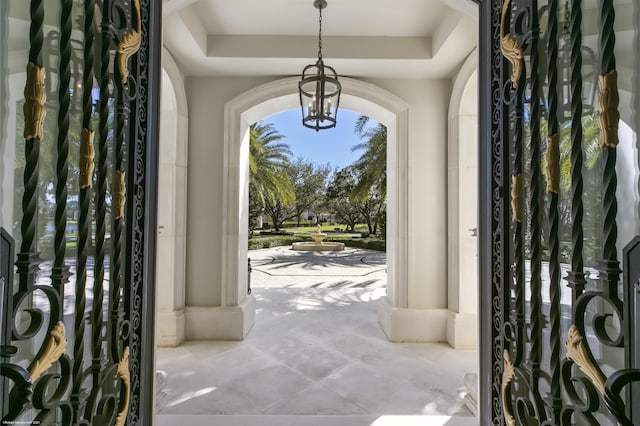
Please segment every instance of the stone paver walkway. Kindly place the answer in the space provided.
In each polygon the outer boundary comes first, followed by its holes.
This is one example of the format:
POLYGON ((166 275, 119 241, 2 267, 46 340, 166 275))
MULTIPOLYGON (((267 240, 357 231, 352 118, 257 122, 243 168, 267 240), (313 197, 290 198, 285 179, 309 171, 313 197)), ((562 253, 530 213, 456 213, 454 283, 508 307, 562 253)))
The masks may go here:
POLYGON ((382 288, 386 286, 386 253, 377 251, 349 248, 342 251, 313 252, 307 251, 295 251, 288 247, 278 247, 272 249, 254 250, 249 252, 252 268, 252 288, 382 288))

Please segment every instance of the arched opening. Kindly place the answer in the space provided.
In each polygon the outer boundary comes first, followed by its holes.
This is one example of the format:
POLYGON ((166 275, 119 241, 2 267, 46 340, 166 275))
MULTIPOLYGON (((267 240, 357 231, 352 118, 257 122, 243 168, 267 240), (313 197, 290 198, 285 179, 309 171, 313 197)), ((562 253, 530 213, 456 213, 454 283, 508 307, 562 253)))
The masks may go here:
MULTIPOLYGON (((222 279, 222 308, 238 309, 243 313, 234 317, 242 324, 226 324, 233 338, 242 338, 247 334, 255 319, 255 300, 247 294, 247 248, 246 244, 248 224, 248 129, 251 124, 280 111, 297 107, 297 77, 280 80, 260 86, 234 99, 225 105, 223 196, 226 208, 223 220, 222 279), (242 330, 241 337, 237 332, 238 328, 242 330)), ((394 308, 404 308, 408 307, 407 274, 407 177, 408 105, 396 96, 371 84, 347 78, 342 78, 343 92, 341 106, 347 109, 358 111, 387 126, 388 141, 387 146, 388 195, 387 206, 387 259, 388 271, 387 294, 381 305, 379 320, 388 337, 393 339, 392 312, 394 308)))
MULTIPOLYGON (((378 299, 384 295, 387 280, 384 217, 386 210, 386 188, 380 188, 380 167, 386 168, 386 129, 380 124, 354 111, 341 108, 337 128, 315 132, 300 125, 300 108, 294 108, 269 116, 250 126, 250 164, 257 164, 256 168, 250 169, 249 198, 250 236, 248 242, 248 253, 251 263, 251 293, 257 300, 256 328, 249 335, 264 333, 266 323, 275 316, 283 321, 294 313, 296 326, 311 310, 327 312, 314 321, 336 333, 366 317, 376 329, 378 299), (366 172, 376 177, 368 180, 372 185, 357 199, 351 191, 366 172), (333 323, 342 308, 355 318, 333 323), (356 307, 368 301, 366 311, 362 312, 356 307), (278 179, 278 192, 269 184, 278 179), (366 164, 361 162, 364 151, 368 152, 366 164), (363 132, 356 131, 357 125, 364 125, 363 132), (363 148, 354 150, 355 145, 363 148)), ((290 327, 277 321, 271 334, 290 335, 290 327)))
POLYGON ((478 344, 478 243, 477 238, 478 216, 478 81, 477 71, 478 59, 476 50, 466 60, 454 83, 449 111, 448 181, 448 296, 449 314, 447 328, 447 339, 449 344, 456 349, 476 349, 478 344))
POLYGON ((171 55, 164 49, 163 56, 160 131, 159 174, 158 191, 161 195, 158 199, 157 278, 157 346, 177 346, 185 340, 185 319, 184 315, 185 299, 186 228, 187 160, 187 130, 188 122, 186 95, 181 74, 171 55))

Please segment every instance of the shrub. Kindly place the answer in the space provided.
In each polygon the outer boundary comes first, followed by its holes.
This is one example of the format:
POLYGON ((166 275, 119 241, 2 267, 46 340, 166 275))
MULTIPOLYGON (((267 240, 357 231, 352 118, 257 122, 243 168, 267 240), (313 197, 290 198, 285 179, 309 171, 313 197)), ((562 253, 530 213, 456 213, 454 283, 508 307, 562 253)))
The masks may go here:
POLYGON ((295 242, 301 241, 305 240, 303 238, 291 235, 279 236, 281 235, 273 235, 275 236, 260 237, 256 237, 249 239, 248 244, 248 249, 252 250, 268 248, 291 245, 295 242))
MULTIPOLYGON (((248 249, 253 250, 285 246, 290 246, 295 242, 306 241, 310 241, 309 236, 293 235, 278 235, 256 236, 248 240, 248 249)), ((356 238, 346 235, 327 238, 326 241, 338 242, 342 242, 348 247, 367 249, 381 251, 386 251, 386 241, 378 238, 356 238)))
POLYGON ((280 230, 282 231, 260 231, 259 235, 266 236, 285 236, 289 235, 290 236, 294 234, 292 232, 284 231, 280 230))
POLYGON ((328 238, 327 241, 343 242, 346 246, 351 247, 373 250, 380 251, 386 251, 386 241, 381 239, 373 238, 354 238, 347 236, 342 237, 336 237, 328 238))

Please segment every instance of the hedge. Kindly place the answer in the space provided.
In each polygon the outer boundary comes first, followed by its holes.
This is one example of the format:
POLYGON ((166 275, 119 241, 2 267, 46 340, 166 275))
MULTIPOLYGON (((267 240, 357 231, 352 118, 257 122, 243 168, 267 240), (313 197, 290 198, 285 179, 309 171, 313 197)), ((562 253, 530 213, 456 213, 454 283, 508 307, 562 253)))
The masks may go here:
POLYGON ((294 234, 293 232, 285 231, 259 231, 259 235, 264 236, 293 236, 294 234))
POLYGON ((346 246, 351 247, 373 250, 380 251, 386 251, 386 241, 384 240, 373 238, 339 238, 328 238, 327 241, 343 242, 346 246))
MULTIPOLYGON (((255 237, 248 240, 248 249, 252 250, 285 246, 289 246, 296 242, 305 241, 309 241, 309 237, 299 236, 283 236, 273 235, 275 236, 259 237, 255 237)), ((355 238, 348 236, 340 236, 338 237, 330 237, 325 241, 336 242, 343 242, 346 246, 351 247, 374 250, 381 251, 386 251, 386 241, 384 240, 372 238, 355 238)))
POLYGON ((252 238, 248 240, 248 249, 252 250, 268 248, 291 245, 295 242, 305 241, 305 238, 290 235, 288 236, 279 236, 274 236, 252 238))

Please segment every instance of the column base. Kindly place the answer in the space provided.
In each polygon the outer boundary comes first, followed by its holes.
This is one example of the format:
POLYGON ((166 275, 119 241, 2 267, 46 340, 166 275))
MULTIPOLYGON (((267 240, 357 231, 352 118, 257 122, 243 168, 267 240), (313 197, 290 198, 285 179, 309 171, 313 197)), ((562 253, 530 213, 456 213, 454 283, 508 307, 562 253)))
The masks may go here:
POLYGON ((478 417, 478 407, 477 403, 478 399, 478 373, 467 373, 464 378, 465 384, 467 391, 464 396, 464 401, 467 408, 471 411, 474 416, 478 417))
POLYGON ((160 309, 157 313, 157 328, 156 345, 160 347, 175 347, 180 345, 185 339, 185 314, 184 309, 174 310, 164 310, 160 309))
POLYGON ((379 322, 388 339, 393 342, 446 342, 447 309, 425 309, 397 308, 393 307, 388 297, 380 298, 378 313, 379 322))
POLYGON ((462 314, 451 311, 449 311, 447 321, 447 340, 450 346, 455 349, 478 349, 478 336, 479 332, 478 325, 478 314, 462 314))
POLYGON ((246 336, 255 322, 256 306, 255 298, 249 294, 238 306, 224 307, 206 307, 188 306, 185 308, 186 324, 186 340, 243 340, 246 336))

